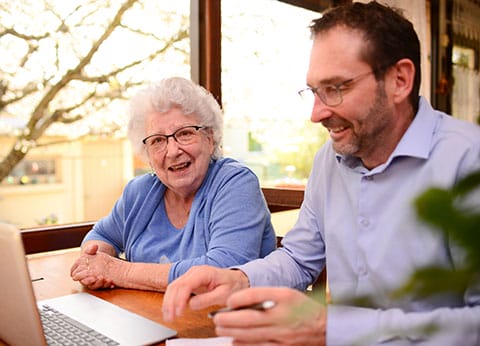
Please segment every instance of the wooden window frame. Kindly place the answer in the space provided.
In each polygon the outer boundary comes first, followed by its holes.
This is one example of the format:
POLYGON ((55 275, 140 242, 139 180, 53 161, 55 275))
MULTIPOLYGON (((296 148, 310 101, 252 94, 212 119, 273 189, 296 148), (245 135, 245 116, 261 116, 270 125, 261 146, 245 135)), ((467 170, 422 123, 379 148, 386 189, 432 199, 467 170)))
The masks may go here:
MULTIPOLYGON (((211 92, 220 104, 222 104, 221 73, 221 0, 191 0, 191 28, 190 32, 192 52, 191 58, 192 68, 192 78, 201 85, 211 92)), ((304 189, 263 188, 269 207, 272 212, 285 210, 299 208, 303 199, 304 189)), ((351 0, 279 0, 279 1, 310 10, 321 12, 329 7, 343 3, 351 2, 351 0)))

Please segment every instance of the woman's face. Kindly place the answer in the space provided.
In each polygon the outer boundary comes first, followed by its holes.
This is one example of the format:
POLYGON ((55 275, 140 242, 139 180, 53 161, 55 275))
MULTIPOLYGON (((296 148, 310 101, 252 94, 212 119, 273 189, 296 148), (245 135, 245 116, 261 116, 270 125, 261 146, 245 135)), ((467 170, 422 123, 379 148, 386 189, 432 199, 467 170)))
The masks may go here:
MULTIPOLYGON (((164 150, 155 150, 147 146, 147 152, 150 164, 153 169, 160 180, 173 192, 184 197, 188 197, 194 195, 202 183, 206 175, 212 154, 214 150, 214 145, 213 138, 209 129, 201 129, 196 131, 191 143, 184 145, 179 144, 173 137, 169 137, 166 146, 164 150)), ((180 108, 173 108, 164 113, 154 112, 148 113, 146 119, 146 136, 157 134, 169 135, 181 128, 187 126, 201 126, 195 115, 186 116, 180 108)))

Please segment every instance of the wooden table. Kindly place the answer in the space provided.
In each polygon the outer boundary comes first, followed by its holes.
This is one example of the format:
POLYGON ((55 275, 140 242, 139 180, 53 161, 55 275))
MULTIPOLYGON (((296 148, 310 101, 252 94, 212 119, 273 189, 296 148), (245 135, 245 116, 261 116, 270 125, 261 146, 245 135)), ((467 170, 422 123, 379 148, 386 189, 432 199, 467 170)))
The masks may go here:
MULTIPOLYGON (((70 278, 70 267, 79 255, 79 249, 71 249, 41 254, 29 255, 28 260, 29 268, 32 279, 43 278, 42 280, 33 282, 36 299, 41 300, 78 292, 84 291, 138 314, 178 331, 177 337, 186 338, 202 338, 215 336, 213 324, 207 315, 208 311, 213 310, 215 306, 209 309, 196 311, 188 309, 183 316, 170 323, 164 322, 161 310, 163 299, 163 293, 147 291, 122 289, 101 290, 97 291, 87 289, 70 278)), ((164 342, 158 345, 165 345, 164 342)))

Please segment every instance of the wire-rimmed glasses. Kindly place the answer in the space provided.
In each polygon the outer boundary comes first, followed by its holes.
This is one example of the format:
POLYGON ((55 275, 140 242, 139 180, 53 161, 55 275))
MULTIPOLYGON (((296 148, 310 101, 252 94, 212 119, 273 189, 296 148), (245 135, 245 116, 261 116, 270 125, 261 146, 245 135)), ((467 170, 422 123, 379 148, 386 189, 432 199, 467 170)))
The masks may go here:
POLYGON ((155 151, 163 151, 167 148, 168 140, 169 138, 173 138, 178 144, 183 145, 187 145, 193 143, 196 139, 198 135, 198 131, 205 127, 203 126, 188 125, 190 126, 185 126, 178 129, 174 132, 168 135, 162 134, 153 134, 148 136, 142 140, 147 149, 155 151))
POLYGON ((308 87, 297 92, 303 98, 310 98, 311 96, 316 94, 325 105, 332 107, 340 105, 343 101, 343 97, 342 93, 346 86, 350 84, 354 83, 367 76, 373 73, 373 70, 368 72, 364 73, 357 76, 341 82, 317 87, 308 87))

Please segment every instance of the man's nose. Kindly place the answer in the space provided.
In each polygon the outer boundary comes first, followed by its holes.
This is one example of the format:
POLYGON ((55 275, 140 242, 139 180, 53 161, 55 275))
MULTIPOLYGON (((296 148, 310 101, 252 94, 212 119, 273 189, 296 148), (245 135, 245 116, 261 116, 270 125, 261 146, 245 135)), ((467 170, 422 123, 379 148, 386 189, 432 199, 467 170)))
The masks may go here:
POLYGON ((326 105, 317 95, 315 95, 314 100, 314 102, 310 119, 314 123, 318 123, 328 118, 332 115, 331 107, 326 105))

